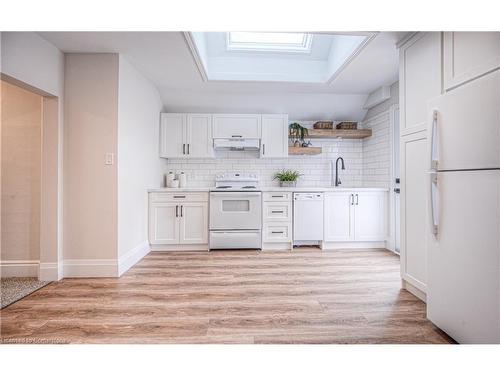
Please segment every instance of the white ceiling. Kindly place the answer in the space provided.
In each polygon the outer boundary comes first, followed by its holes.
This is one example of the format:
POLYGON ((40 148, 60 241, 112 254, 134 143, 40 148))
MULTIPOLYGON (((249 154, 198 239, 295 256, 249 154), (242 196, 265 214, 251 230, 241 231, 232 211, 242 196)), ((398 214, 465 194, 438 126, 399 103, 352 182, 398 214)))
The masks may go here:
POLYGON ((171 111, 288 113, 291 119, 302 120, 331 119, 346 119, 361 120, 366 112, 361 108, 368 94, 383 85, 389 85, 396 81, 398 76, 398 54, 395 44, 407 33, 401 32, 380 32, 337 77, 330 85, 321 83, 255 82, 203 82, 182 32, 44 32, 39 34, 64 52, 71 53, 121 53, 140 71, 157 86, 165 106, 165 110, 171 111))

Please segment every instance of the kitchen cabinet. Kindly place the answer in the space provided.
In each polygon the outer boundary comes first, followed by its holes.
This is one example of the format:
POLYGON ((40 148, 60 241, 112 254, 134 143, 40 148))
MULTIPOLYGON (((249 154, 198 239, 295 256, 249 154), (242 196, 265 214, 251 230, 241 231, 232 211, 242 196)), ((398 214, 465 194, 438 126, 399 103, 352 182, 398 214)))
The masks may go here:
POLYGON ((412 133, 425 130, 427 123, 427 102, 428 100, 441 94, 442 77, 441 64, 442 55, 441 52, 441 33, 437 32, 426 32, 416 34, 400 47, 400 71, 399 75, 400 81, 400 131, 403 136, 412 133))
POLYGON ((257 114, 213 114, 213 138, 246 138, 261 139, 261 115, 257 114))
POLYGON ((385 241, 387 236, 387 196, 385 193, 377 192, 368 192, 356 191, 353 198, 354 202, 353 206, 355 211, 354 220, 354 232, 356 241, 385 241))
POLYGON ((292 220, 293 216, 292 209, 292 192, 265 192, 263 195, 263 239, 262 250, 288 250, 292 248, 292 220))
POLYGON ((288 157, 288 115, 262 115, 262 124, 261 153, 261 158, 271 158, 288 157))
POLYGON ((213 157, 212 138, 211 134, 212 130, 212 115, 208 114, 161 113, 160 136, 160 157, 169 158, 192 158, 213 157))
POLYGON ((450 90, 464 83, 479 77, 496 69, 500 68, 500 32, 444 32, 443 49, 444 86, 445 90, 450 90))
POLYGON ((354 241, 354 212, 352 204, 353 200, 353 192, 336 192, 325 194, 324 227, 324 241, 354 241))
MULTIPOLYGON (((208 249, 208 193, 187 193, 180 191, 177 193, 161 192, 149 193, 149 240, 152 245, 179 245, 171 248, 173 250, 182 250, 182 245, 204 245, 208 249)), ((194 250, 196 248, 187 248, 194 250)))
POLYGON ((325 194, 324 227, 324 242, 378 242, 387 240, 387 193, 384 191, 355 191, 330 192, 325 194))

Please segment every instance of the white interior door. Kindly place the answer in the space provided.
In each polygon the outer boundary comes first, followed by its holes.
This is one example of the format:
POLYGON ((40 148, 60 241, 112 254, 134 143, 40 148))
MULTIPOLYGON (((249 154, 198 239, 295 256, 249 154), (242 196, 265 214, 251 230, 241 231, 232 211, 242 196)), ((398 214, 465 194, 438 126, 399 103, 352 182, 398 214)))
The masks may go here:
POLYGON ((212 114, 187 114, 186 141, 187 145, 186 148, 187 158, 194 158, 213 157, 213 149, 211 140, 212 126, 212 114))
POLYGON ((399 108, 394 109, 393 126, 394 126, 393 133, 393 142, 394 146, 393 155, 393 218, 394 244, 394 250, 396 253, 400 253, 401 231, 401 218, 400 211, 401 207, 400 202, 400 180, 401 176, 400 157, 400 113, 399 108))
POLYGON ((184 157, 186 154, 185 136, 186 114, 165 113, 161 113, 160 136, 160 157, 169 158, 175 158, 184 157))
POLYGON ((324 241, 350 241, 354 240, 354 225, 353 221, 354 217, 353 213, 354 195, 352 192, 338 192, 325 194, 324 227, 324 241))
POLYGON ((181 205, 180 213, 181 217, 180 224, 180 244, 204 244, 208 243, 208 202, 186 202, 181 205))
POLYGON ((387 202, 385 192, 360 192, 356 191, 354 198, 354 236, 357 241, 385 241, 387 236, 386 230, 387 230, 386 206, 387 202))
POLYGON ((500 282, 499 278, 500 270, 500 171, 443 172, 438 174, 439 217, 437 237, 429 233, 429 247, 427 305, 429 319, 460 343, 500 343, 500 282))
POLYGON ((178 221, 179 209, 177 203, 156 203, 150 206, 150 244, 179 244, 179 219, 178 221))

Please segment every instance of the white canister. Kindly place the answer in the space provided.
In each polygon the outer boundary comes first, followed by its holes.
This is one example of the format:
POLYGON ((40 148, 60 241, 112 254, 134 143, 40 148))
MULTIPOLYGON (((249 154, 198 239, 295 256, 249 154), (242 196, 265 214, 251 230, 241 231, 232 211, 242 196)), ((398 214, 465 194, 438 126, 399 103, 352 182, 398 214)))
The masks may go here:
POLYGON ((179 182, 179 186, 180 188, 184 188, 187 187, 187 177, 185 173, 183 172, 181 172, 178 178, 179 182))
POLYGON ((171 186, 169 187, 174 188, 179 188, 179 180, 174 180, 171 182, 171 186))
POLYGON ((166 175, 166 187, 172 187, 172 182, 175 178, 175 174, 171 171, 166 175))

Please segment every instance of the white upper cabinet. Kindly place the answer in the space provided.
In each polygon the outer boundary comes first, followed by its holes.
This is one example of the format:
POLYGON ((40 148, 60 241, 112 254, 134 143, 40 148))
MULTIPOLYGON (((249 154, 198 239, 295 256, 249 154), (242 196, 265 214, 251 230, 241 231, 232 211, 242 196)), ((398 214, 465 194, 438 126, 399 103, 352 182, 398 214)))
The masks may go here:
POLYGON ((212 139, 211 135, 212 129, 212 114, 195 114, 161 113, 160 138, 160 157, 171 158, 190 158, 213 157, 212 139))
POLYGON ((213 114, 213 138, 248 138, 261 139, 261 115, 251 114, 213 114))
POLYGON ((387 223, 386 206, 387 208, 386 194, 378 192, 363 192, 359 191, 354 193, 354 202, 355 212, 354 229, 356 240, 361 241, 374 241, 385 240, 387 236, 387 223))
POLYGON ((213 149, 211 140, 212 138, 212 114, 188 114, 187 117, 186 138, 187 148, 187 157, 197 158, 206 157, 213 157, 213 149))
POLYGON ((427 123, 427 104, 428 100, 441 94, 442 79, 441 66, 441 33, 435 32, 427 32, 425 33, 419 33, 414 36, 401 47, 400 52, 400 96, 401 118, 401 136, 425 130, 427 123))
POLYGON ((449 90, 468 81, 479 77, 500 67, 500 32, 444 32, 444 54, 443 58, 444 74, 444 86, 445 90, 449 90))
POLYGON ((168 113, 161 113, 160 134, 160 157, 169 158, 175 158, 184 157, 186 148, 185 144, 186 114, 168 113))
POLYGON ((288 157, 288 115, 262 115, 262 134, 261 157, 266 158, 271 158, 288 157))

